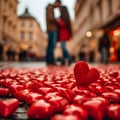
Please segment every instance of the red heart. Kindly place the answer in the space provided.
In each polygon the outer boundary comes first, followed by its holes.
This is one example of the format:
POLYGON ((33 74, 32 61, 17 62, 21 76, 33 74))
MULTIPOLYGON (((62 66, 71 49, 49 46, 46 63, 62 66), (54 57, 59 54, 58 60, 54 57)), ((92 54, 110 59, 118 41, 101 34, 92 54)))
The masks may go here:
POLYGON ((96 81, 99 77, 99 73, 97 69, 95 68, 89 68, 88 64, 87 63, 83 61, 80 61, 76 63, 74 67, 74 74, 76 81, 77 85, 81 86, 82 85, 88 85, 96 81))

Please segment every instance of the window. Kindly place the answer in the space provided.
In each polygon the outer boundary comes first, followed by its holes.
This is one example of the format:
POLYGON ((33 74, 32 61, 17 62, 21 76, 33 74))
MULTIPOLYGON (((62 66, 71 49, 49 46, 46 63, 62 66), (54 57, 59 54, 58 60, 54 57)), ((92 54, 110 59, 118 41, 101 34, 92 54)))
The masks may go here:
POLYGON ((24 32, 21 32, 20 35, 20 39, 23 40, 25 36, 24 32))
POLYGON ((31 27, 33 27, 33 22, 30 22, 29 25, 31 27))
POLYGON ((33 38, 33 33, 31 32, 29 32, 29 39, 32 40, 33 38))
POLYGON ((21 21, 21 26, 25 26, 25 21, 23 21, 25 20, 21 21))

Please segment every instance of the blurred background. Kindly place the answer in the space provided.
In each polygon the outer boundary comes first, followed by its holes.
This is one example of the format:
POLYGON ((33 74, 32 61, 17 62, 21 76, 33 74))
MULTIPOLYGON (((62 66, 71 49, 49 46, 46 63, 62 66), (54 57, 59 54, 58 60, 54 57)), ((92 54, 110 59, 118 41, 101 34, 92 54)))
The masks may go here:
MULTIPOLYGON (((120 0, 93 0, 78 0, 61 0, 62 4, 67 6, 70 14, 73 34, 73 36, 69 42, 67 42, 67 47, 72 57, 73 61, 83 60, 96 63, 106 62, 110 63, 111 62, 120 62, 120 0), (102 59, 105 55, 102 55, 101 46, 105 46, 108 52, 107 61, 103 61, 102 59), (105 42, 101 43, 101 38, 105 38, 103 33, 105 33, 109 42, 103 41, 105 42)), ((0 61, 45 61, 47 44, 48 44, 48 38, 46 30, 46 20, 45 18, 47 5, 54 2, 54 0, 0 0, 0 61)), ((54 54, 57 61, 62 55, 61 48, 59 42, 58 42, 55 49, 54 54)))

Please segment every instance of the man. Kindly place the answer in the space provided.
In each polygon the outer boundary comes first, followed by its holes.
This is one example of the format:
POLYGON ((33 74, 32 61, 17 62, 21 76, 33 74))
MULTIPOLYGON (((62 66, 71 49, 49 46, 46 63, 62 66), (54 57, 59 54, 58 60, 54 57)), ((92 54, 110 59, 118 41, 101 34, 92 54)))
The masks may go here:
POLYGON ((48 5, 46 9, 46 22, 47 26, 48 40, 48 45, 47 49, 46 58, 47 65, 55 65, 54 53, 54 49, 58 38, 58 28, 56 19, 54 13, 54 8, 62 6, 61 5, 61 1, 60 0, 56 0, 54 4, 53 5, 51 4, 48 5))

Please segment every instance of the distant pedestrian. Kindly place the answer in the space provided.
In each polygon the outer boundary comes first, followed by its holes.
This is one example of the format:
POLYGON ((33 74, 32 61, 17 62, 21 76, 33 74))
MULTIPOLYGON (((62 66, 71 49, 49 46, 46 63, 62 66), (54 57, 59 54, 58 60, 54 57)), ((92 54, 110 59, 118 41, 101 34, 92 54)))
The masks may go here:
POLYGON ((6 55, 7 53, 7 60, 10 61, 14 61, 15 59, 16 52, 14 51, 13 47, 9 46, 11 47, 8 47, 7 51, 6 55))
POLYGON ((28 52, 25 48, 21 48, 19 54, 18 53, 19 59, 19 61, 27 61, 27 54, 28 52))

